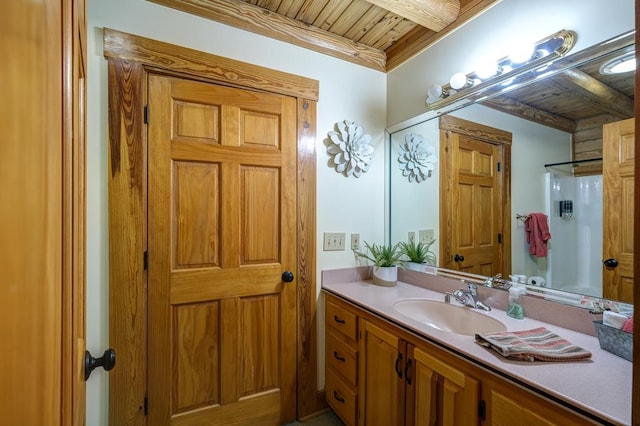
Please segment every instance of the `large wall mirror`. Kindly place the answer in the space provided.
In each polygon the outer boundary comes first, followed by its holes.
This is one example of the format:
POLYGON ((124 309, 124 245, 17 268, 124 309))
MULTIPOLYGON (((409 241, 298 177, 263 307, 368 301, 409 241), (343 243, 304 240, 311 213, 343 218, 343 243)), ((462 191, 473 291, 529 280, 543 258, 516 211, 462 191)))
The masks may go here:
MULTIPOLYGON (((625 139, 623 123, 634 117, 634 72, 610 73, 607 63, 620 57, 634 54, 634 33, 627 33, 561 59, 557 72, 526 85, 466 106, 429 112, 389 129, 388 170, 389 181, 388 236, 390 242, 436 238, 435 250, 439 267, 490 276, 500 272, 503 276, 520 275, 530 284, 573 294, 632 302, 630 267, 631 258, 623 250, 633 247, 633 179, 619 164, 612 179, 610 164, 606 164, 608 138, 625 139), (545 256, 532 255, 526 239, 525 221, 534 213, 546 214, 551 235, 545 256), (412 179, 400 158, 417 146, 423 157, 431 155, 438 160, 427 179, 412 179), (500 265, 490 265, 475 250, 482 244, 493 244, 499 247, 490 257, 500 259, 500 265), (501 176, 490 185, 474 190, 472 186, 496 171, 501 176), (616 267, 602 262, 615 257, 616 267), (617 245, 618 254, 610 253, 611 245, 617 245)), ((623 142, 614 149, 623 154, 628 147, 623 142)))

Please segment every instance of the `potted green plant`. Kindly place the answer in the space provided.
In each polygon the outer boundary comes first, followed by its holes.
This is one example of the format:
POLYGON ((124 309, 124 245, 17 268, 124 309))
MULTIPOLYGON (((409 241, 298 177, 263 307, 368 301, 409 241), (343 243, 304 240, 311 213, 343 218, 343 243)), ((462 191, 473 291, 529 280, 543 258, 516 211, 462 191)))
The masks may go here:
POLYGON ((385 286, 393 286, 397 284, 397 267, 403 265, 402 256, 403 254, 400 250, 400 244, 390 245, 372 243, 372 245, 365 241, 364 244, 368 253, 354 251, 357 256, 367 259, 373 263, 373 280, 374 284, 385 286))
POLYGON ((435 239, 427 243, 420 242, 416 243, 414 240, 407 242, 403 242, 399 243, 399 248, 401 253, 408 258, 408 262, 405 262, 405 266, 409 269, 420 271, 425 271, 424 265, 436 265, 437 261, 436 254, 431 249, 431 247, 435 241, 435 239))

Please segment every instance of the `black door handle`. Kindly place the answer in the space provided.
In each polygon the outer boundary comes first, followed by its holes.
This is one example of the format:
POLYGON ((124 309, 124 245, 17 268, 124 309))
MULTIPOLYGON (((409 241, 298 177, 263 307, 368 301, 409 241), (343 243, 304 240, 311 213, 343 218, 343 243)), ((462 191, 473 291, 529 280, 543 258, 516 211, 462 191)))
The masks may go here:
POLYGON ((105 371, 110 371, 115 366, 116 360, 116 354, 113 349, 109 348, 104 352, 102 356, 98 358, 94 358, 89 351, 85 351, 84 368, 84 378, 86 382, 94 369, 99 367, 103 367, 105 371))
POLYGON ((455 262, 463 262, 464 260, 464 256, 457 254, 455 254, 454 259, 455 262))
POLYGON ((618 265, 619 264, 617 260, 613 258, 608 258, 610 259, 606 259, 603 263, 606 267, 612 268, 616 268, 618 265))
POLYGON ((294 279, 294 274, 290 271, 286 271, 282 273, 282 281, 286 282, 287 283, 292 282, 294 279))

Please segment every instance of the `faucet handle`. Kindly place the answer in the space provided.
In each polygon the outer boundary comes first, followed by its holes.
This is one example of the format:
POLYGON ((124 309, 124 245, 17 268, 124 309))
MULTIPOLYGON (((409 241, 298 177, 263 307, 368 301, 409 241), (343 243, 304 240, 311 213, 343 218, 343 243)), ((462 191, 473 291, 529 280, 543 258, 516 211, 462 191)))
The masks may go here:
POLYGON ((468 289, 473 296, 477 296, 477 286, 475 283, 468 281, 466 282, 468 289))

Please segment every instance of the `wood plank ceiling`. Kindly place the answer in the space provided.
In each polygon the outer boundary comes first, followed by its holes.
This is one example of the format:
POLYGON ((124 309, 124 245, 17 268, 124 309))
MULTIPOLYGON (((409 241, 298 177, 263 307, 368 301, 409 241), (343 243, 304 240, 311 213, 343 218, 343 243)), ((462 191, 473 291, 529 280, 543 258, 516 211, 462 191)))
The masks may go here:
POLYGON ((388 72, 427 48, 439 39, 489 7, 498 0, 149 0, 149 1, 293 44, 384 72, 388 72))

